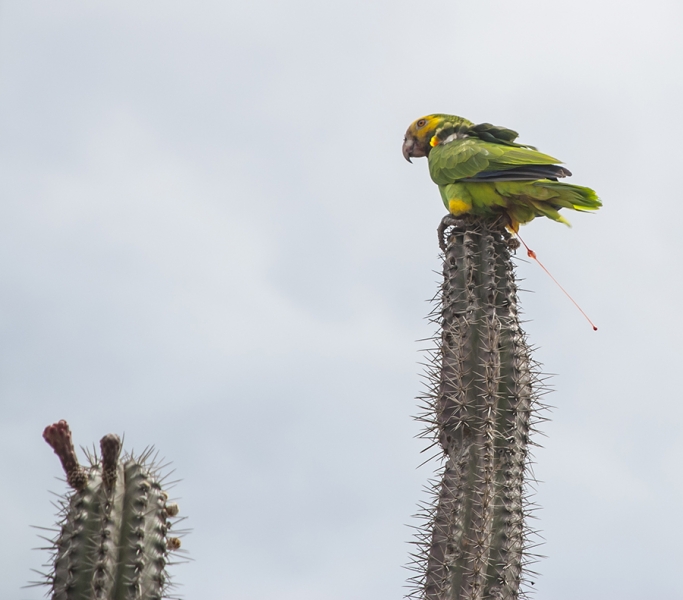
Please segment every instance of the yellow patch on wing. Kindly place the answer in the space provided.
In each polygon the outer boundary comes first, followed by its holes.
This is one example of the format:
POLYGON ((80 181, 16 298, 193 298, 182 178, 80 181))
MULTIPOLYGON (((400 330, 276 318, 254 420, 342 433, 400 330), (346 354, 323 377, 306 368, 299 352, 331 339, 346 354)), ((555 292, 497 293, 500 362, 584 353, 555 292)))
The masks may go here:
POLYGON ((458 199, 450 199, 448 208, 450 213, 456 216, 466 213, 471 210, 472 206, 471 204, 462 200, 458 199))
POLYGON ((437 146, 440 143, 437 136, 435 134, 430 140, 430 146, 433 147, 437 146))

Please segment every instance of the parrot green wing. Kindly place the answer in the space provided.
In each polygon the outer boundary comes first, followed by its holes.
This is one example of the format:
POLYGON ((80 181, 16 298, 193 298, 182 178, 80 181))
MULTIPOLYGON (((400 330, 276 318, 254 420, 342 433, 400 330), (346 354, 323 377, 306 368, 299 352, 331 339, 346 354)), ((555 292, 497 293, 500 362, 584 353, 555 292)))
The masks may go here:
POLYGON ((491 172, 502 171, 525 165, 552 165, 562 162, 555 158, 530 148, 506 145, 485 141, 472 137, 468 137, 437 145, 430 151, 428 160, 429 164, 430 174, 434 182, 439 185, 446 185, 462 179, 472 177, 484 171, 491 172))
POLYGON ((519 134, 515 131, 502 127, 493 125, 489 123, 482 123, 470 127, 468 131, 468 135, 473 135, 484 141, 486 141, 514 146, 533 147, 524 145, 516 144, 515 141, 519 134))

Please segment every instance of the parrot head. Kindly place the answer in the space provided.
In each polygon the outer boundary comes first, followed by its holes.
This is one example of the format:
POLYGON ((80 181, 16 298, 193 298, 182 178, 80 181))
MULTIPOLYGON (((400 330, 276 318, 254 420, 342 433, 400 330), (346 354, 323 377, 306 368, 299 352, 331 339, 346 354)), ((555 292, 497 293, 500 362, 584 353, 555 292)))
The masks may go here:
POLYGON ((404 157, 410 162, 411 157, 427 157, 433 147, 456 138, 467 137, 470 129, 474 124, 470 121, 459 116, 444 114, 433 114, 420 118, 411 124, 406 133, 402 149, 404 157))
POLYGON ((423 117, 415 121, 411 124, 406 132, 402 149, 403 155, 408 162, 412 162, 411 157, 427 157, 432 147, 430 142, 436 131, 444 121, 444 115, 433 114, 423 117))

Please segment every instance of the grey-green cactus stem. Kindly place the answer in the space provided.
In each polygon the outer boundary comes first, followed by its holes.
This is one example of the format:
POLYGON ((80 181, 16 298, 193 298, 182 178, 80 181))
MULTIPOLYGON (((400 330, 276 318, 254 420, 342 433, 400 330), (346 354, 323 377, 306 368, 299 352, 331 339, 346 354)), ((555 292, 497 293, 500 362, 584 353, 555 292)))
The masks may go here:
POLYGON ((519 322, 517 290, 509 249, 514 243, 502 224, 477 218, 451 219, 445 220, 438 233, 445 235, 443 281, 435 318, 441 327, 430 370, 431 390, 427 395, 427 421, 442 450, 445 463, 440 481, 435 486, 436 504, 427 510, 428 528, 421 542, 423 554, 418 560, 417 589, 413 595, 424 600, 510 600, 520 598, 527 532, 524 522, 526 503, 524 495, 532 410, 537 400, 537 370, 519 322))
POLYGON ((162 489, 153 465, 146 464, 151 451, 139 457, 127 456, 120 460, 121 442, 118 436, 110 434, 101 439, 102 460, 91 459, 91 465, 87 469, 78 465, 68 425, 64 420, 45 428, 44 437, 59 456, 67 476, 67 481, 75 490, 63 503, 63 516, 58 537, 54 541, 53 572, 47 575, 47 584, 52 587, 51 600, 162 600, 168 589, 166 569, 169 552, 180 548, 179 538, 166 536, 172 524, 170 518, 178 514, 178 504, 167 502, 168 496, 162 489))

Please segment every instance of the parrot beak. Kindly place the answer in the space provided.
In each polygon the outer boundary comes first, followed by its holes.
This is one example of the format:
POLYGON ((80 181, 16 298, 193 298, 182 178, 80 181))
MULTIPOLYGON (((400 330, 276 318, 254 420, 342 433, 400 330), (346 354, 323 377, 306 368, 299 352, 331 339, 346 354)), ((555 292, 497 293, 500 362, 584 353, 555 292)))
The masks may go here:
POLYGON ((415 143, 413 139, 406 137, 403 144, 402 148, 402 152, 404 157, 408 162, 412 163, 411 159, 412 153, 415 143))

